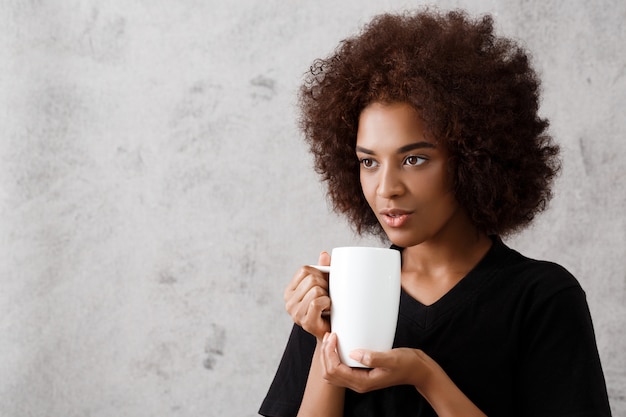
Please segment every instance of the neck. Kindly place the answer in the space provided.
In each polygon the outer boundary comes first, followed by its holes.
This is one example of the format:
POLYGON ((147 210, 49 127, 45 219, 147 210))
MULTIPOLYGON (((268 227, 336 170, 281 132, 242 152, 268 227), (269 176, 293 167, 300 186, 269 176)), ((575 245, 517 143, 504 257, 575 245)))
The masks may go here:
POLYGON ((451 289, 473 269, 489 250, 493 241, 484 233, 479 232, 472 226, 463 233, 454 233, 454 236, 442 237, 424 242, 412 247, 408 247, 403 250, 402 283, 404 289, 415 298, 427 305, 432 304, 451 289))
POLYGON ((410 272, 417 272, 422 271, 428 275, 428 271, 444 270, 446 269, 461 270, 465 274, 475 266, 483 257, 492 245, 492 240, 485 234, 479 232, 464 236, 447 243, 428 241, 412 247, 406 248, 403 252, 403 270, 410 272))

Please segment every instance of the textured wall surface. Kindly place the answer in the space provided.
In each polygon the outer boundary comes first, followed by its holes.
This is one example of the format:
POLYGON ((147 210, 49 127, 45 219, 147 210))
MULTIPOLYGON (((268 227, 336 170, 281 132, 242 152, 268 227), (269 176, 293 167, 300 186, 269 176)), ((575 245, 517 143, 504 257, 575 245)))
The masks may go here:
MULTIPOLYGON (((204 1, 2 0, 0 12, 0 417, 254 416, 272 378, 291 324, 282 304, 282 291, 298 264, 315 262, 320 250, 360 242, 343 221, 329 211, 296 125, 296 90, 312 60, 327 53, 376 13, 414 6, 420 2, 365 0, 303 2, 274 0, 204 1)), ((558 261, 575 274, 586 289, 615 416, 626 416, 626 181, 626 119, 623 113, 626 106, 626 3, 622 0, 470 0, 437 2, 441 7, 465 7, 474 13, 494 12, 500 32, 525 40, 545 83, 542 113, 552 120, 552 132, 563 147, 564 166, 551 207, 533 227, 508 242, 528 255, 558 261)))

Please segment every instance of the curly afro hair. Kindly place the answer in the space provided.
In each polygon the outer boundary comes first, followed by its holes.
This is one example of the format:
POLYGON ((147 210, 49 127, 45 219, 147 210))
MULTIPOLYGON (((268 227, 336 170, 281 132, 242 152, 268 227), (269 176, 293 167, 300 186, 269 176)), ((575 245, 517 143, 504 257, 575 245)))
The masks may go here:
POLYGON ((551 196, 551 184, 559 169, 558 148, 546 132, 549 122, 538 116, 540 82, 529 61, 529 54, 512 40, 494 35, 492 16, 471 18, 463 11, 440 12, 425 9, 412 13, 379 15, 370 22, 359 35, 343 40, 331 56, 313 63, 299 94, 301 114, 300 124, 315 161, 315 169, 327 183, 329 196, 335 211, 346 215, 359 234, 385 235, 361 190, 355 147, 359 117, 362 110, 373 102, 405 102, 415 108, 437 141, 449 151, 456 199, 479 230, 488 234, 507 235, 520 230, 545 208, 551 196))

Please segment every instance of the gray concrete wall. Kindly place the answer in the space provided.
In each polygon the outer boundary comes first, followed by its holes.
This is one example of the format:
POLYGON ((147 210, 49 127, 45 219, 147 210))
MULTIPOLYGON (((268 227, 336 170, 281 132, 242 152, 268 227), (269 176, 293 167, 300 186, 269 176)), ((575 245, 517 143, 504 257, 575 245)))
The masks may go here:
MULTIPOLYGON (((270 382, 291 325, 282 304, 282 291, 298 264, 314 262, 320 250, 359 242, 342 220, 330 213, 296 126, 295 92, 311 60, 328 52, 377 12, 402 9, 420 2, 364 0, 302 2, 270 0, 212 1, 31 1, 4 0, 0 8, 0 417, 253 416, 270 382)), ((573 271, 587 291, 615 416, 626 416, 626 215, 626 176, 625 1, 619 0, 584 1, 580 0, 447 0, 439 5, 495 13, 500 31, 525 40, 545 81, 542 113, 552 119, 552 132, 563 146, 564 167, 551 208, 532 228, 508 242, 528 255, 555 260, 573 271)))

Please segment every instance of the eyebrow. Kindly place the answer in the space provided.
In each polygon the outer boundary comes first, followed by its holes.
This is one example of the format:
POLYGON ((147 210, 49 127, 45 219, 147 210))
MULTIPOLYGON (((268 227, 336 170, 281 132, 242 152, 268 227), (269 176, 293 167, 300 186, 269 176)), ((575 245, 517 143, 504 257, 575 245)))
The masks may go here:
MULTIPOLYGON (((423 141, 421 142, 413 143, 400 147, 397 151, 398 155, 404 153, 417 149, 429 148, 433 148, 437 147, 432 143, 423 141)), ((356 146, 356 151, 370 155, 375 155, 375 152, 366 148, 360 146, 356 146)))

